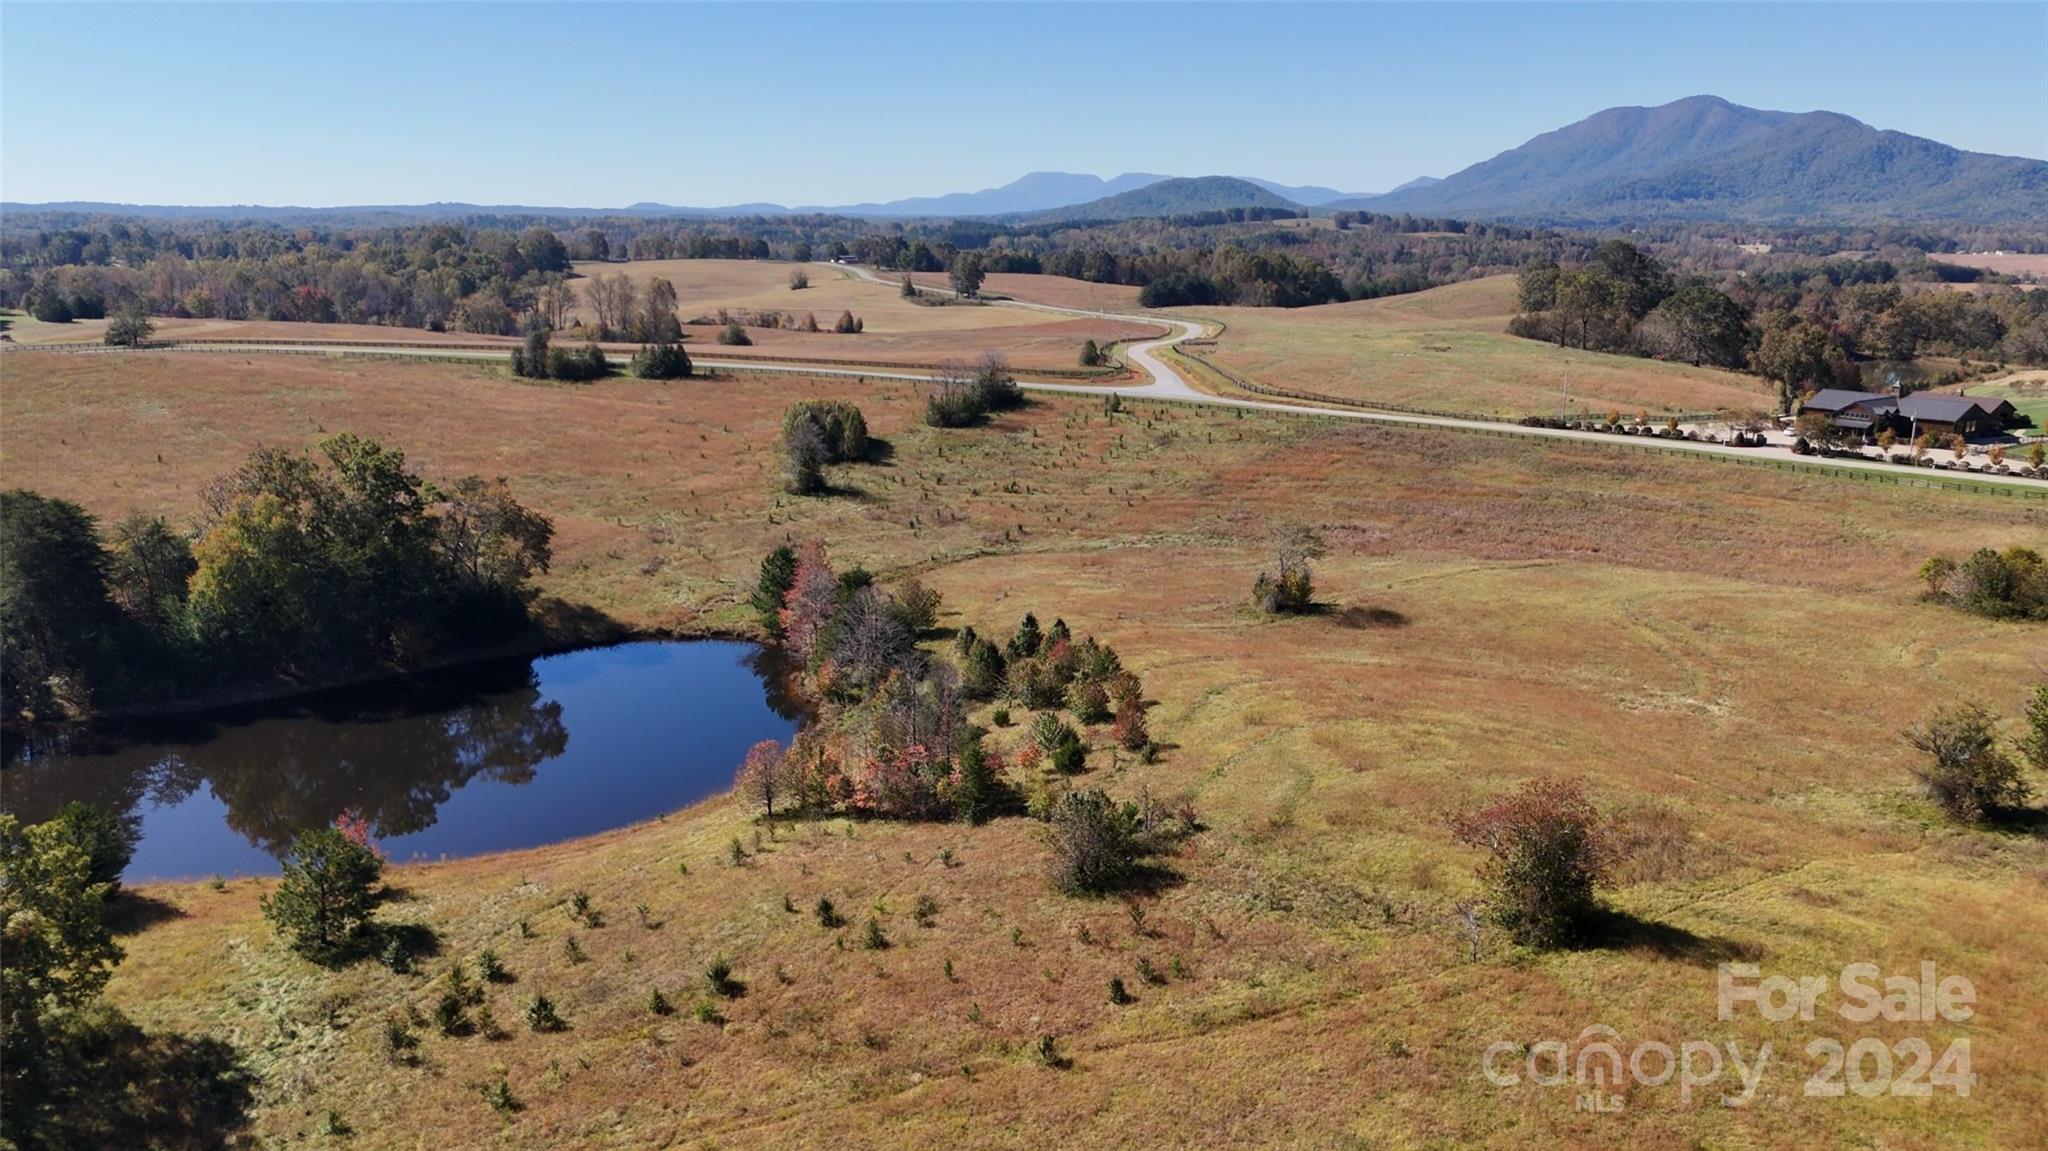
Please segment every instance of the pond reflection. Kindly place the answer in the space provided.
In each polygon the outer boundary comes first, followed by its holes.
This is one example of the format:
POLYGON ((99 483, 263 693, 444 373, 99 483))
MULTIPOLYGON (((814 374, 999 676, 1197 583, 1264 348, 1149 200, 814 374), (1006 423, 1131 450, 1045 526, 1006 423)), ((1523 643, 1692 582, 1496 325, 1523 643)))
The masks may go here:
POLYGON ((349 810, 366 819, 392 859, 465 855, 557 841, 651 818, 724 789, 751 742, 790 737, 802 715, 768 652, 750 645, 718 642, 648 642, 575 652, 534 661, 481 665, 374 687, 330 692, 282 705, 12 742, 0 778, 0 806, 32 823, 77 798, 129 815, 139 838, 129 880, 276 871, 275 858, 297 832, 349 810))

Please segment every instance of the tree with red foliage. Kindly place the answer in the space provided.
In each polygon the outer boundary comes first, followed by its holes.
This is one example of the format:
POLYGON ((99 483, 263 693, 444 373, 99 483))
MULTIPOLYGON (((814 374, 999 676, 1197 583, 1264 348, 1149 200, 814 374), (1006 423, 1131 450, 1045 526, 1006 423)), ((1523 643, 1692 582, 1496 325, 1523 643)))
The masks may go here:
POLYGON ((1141 700, 1133 696, 1127 698, 1117 707, 1111 735, 1119 745, 1126 750, 1135 752, 1143 749, 1150 741, 1149 729, 1141 700))
POLYGON ((334 820, 333 827, 351 842, 370 851, 381 859, 383 855, 380 848, 372 841, 373 833, 370 821, 355 811, 343 810, 334 820))
POLYGON ((783 797, 786 808, 793 789, 789 775, 787 751, 776 740, 763 740, 753 745, 746 754, 736 780, 740 794, 761 806, 766 817, 773 820, 777 797, 783 797))
POLYGON ((828 563, 821 545, 812 540, 799 549, 796 570, 779 616, 784 643, 799 662, 808 664, 814 655, 819 638, 830 624, 838 608, 838 579, 828 563))

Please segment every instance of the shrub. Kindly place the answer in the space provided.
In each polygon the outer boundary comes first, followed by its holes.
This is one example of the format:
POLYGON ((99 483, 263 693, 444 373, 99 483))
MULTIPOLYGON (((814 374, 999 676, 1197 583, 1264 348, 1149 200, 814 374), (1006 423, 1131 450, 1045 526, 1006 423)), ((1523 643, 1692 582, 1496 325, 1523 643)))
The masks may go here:
POLYGON ((2025 727, 2019 746, 2022 757, 2038 771, 2048 771, 2048 680, 2035 685, 2024 709, 2025 727))
POLYGON ((1052 857, 1050 877, 1054 888, 1071 895, 1101 894, 1118 889, 1134 876, 1141 849, 1137 834, 1137 814, 1134 806, 1117 804, 1099 790, 1066 793, 1053 807, 1046 834, 1052 857))
POLYGON ((792 291, 808 289, 810 284, 806 270, 800 267, 792 270, 789 279, 789 286, 792 291))
POLYGON ((1077 682, 1069 687, 1067 698, 1068 706, 1078 721, 1084 724, 1097 724, 1109 721, 1111 717, 1110 703, 1107 691, 1101 683, 1096 681, 1077 682))
POLYGON ((495 951, 491 949, 485 949, 477 955, 476 962, 479 977, 486 982, 495 983, 509 982, 510 978, 509 972, 505 969, 495 951))
POLYGON ((1032 657, 1038 654, 1045 641, 1040 626, 1033 613, 1027 612, 1009 642, 1006 654, 1012 660, 1032 657))
POLYGON ((1055 714, 1045 713, 1035 717, 1032 727, 1032 738, 1042 752, 1049 751, 1062 740, 1065 732, 1070 730, 1055 714))
POLYGON ((713 959, 706 967, 705 976, 707 985, 713 993, 726 998, 735 998, 743 992, 743 985, 733 978, 733 967, 730 961, 721 955, 713 959))
POLYGON ((1012 722, 1011 714, 1008 708, 998 707, 991 712, 991 721, 998 727, 1009 727, 1012 722))
POLYGON ((1275 543, 1275 573, 1261 572, 1255 581, 1253 599, 1260 609, 1270 614, 1307 612, 1313 608, 1313 582, 1309 562, 1325 553, 1320 536, 1309 528, 1293 527, 1282 531, 1275 543))
POLYGON ((867 950, 884 950, 890 945, 876 917, 870 916, 864 926, 861 943, 862 947, 867 950))
POLYGON ((866 456, 869 449, 868 427, 860 409, 850 402, 838 400, 807 399, 798 401, 785 411, 783 430, 786 439, 799 425, 807 423, 817 428, 827 453, 827 462, 838 463, 858 460, 866 456))
POLYGON ((551 1033, 566 1030, 566 1023, 561 1018, 552 1002, 546 995, 537 993, 528 1004, 525 1013, 526 1021, 532 1030, 539 1033, 551 1033))
POLYGON ((1049 762, 1053 770, 1063 775, 1076 775, 1085 769, 1086 746, 1078 734, 1069 727, 1065 731, 1061 739, 1048 753, 1049 762))
POLYGON ((644 379, 666 379, 689 378, 693 373, 693 365, 685 349, 678 343, 666 342, 643 346, 633 356, 630 367, 634 376, 644 379))
POLYGON ((658 987, 650 990, 649 999, 649 1011, 656 1016, 666 1016, 672 1014, 674 1009, 671 1003, 658 987))
POLYGON ((383 1039, 386 1056, 391 1062, 410 1063, 416 1058, 414 1054, 419 1045, 419 1038, 408 1023, 402 1018, 394 1016, 385 1021, 383 1039))
POLYGON ((1024 394, 1017 384, 1005 357, 996 352, 985 352, 975 364, 973 389, 982 411, 1003 411, 1021 407, 1025 402, 1024 394))
POLYGON ((750 346, 753 342, 743 326, 735 319, 727 322, 717 338, 719 344, 729 346, 750 346))
POLYGON ((1560 947, 1582 937, 1597 908, 1596 889, 1609 883, 1614 854, 1609 826, 1586 799, 1577 780, 1528 782, 1518 793, 1452 817, 1451 829, 1458 840, 1488 852, 1477 872, 1488 890, 1489 917, 1520 943, 1538 948, 1560 947))
POLYGON ((942 601, 941 594, 913 577, 903 583, 893 601, 896 616, 913 635, 920 635, 931 630, 937 623, 939 605, 942 601))
POLYGON ((1096 341, 1091 338, 1084 341, 1079 356, 1079 364, 1084 367, 1095 367, 1101 365, 1103 358, 1101 351, 1096 341))
POLYGON ((497 1081, 484 1089, 484 1097, 491 1107, 500 1114, 510 1114, 521 1110, 523 1106, 513 1093, 506 1078, 501 1076, 497 1081))
POLYGON ((934 926, 937 912, 939 908, 936 900, 928 894, 921 894, 916 901, 913 911, 913 919, 921 927, 929 928, 934 926))
POLYGON ((820 926, 828 930, 837 928, 843 925, 844 921, 829 898, 821 896, 817 901, 814 908, 814 915, 820 926))
POLYGON ((1121 977, 1112 976, 1109 981, 1109 1002, 1116 1005, 1125 1005, 1135 1001, 1128 991, 1121 977))
POLYGON ((985 418, 986 412, 972 392, 947 389, 942 382, 941 388, 928 396, 925 417, 927 425, 938 428, 959 428, 973 426, 985 418))
POLYGON ((1917 574, 1929 584, 1929 598, 1977 614, 1995 618, 2048 619, 2048 561, 2031 549, 2015 546, 2001 552, 1982 547, 1959 563, 1946 557, 1936 556, 1923 563, 1917 574))
POLYGON ((1977 705, 1965 704, 1940 710, 1927 722, 1906 731, 1907 742, 1927 756, 1927 762, 1913 771, 1925 790, 1950 817, 1969 822, 1982 822, 2004 809, 2022 806, 2030 796, 2030 788, 2021 776, 2019 765, 1998 748, 1994 715, 1977 705))
POLYGON ((1119 746, 1128 751, 1136 752, 1146 747, 1150 742, 1149 728, 1142 702, 1135 698, 1127 698, 1117 708, 1111 734, 1119 746))
POLYGON ((951 804, 957 817, 972 824, 984 823, 998 813, 1006 799, 1006 789, 981 739, 975 737, 964 746, 959 757, 958 776, 951 790, 951 804))
POLYGON ((1004 688, 1008 666, 1000 650, 986 638, 976 638, 966 652, 961 671, 962 687, 972 698, 991 698, 1004 688))
POLYGON ((610 373, 610 363, 603 351, 594 340, 575 352, 556 347, 547 352, 547 377, 562 381, 581 382, 602 378, 610 373))
POLYGON ((433 1018, 441 1035, 456 1036, 468 1034, 472 1027, 468 1012, 468 1004, 459 996, 451 992, 443 994, 437 1001, 433 1013, 433 1018))
POLYGON ((837 334, 854 334, 863 330, 862 322, 849 311, 842 311, 841 316, 835 321, 832 331, 837 334))
POLYGON ((821 432, 811 423, 800 423, 787 430, 783 438, 784 468, 784 489, 792 495, 810 495, 825 491, 826 485, 824 467, 830 460, 831 453, 821 432))
POLYGON ((264 914, 300 953, 323 963, 342 957, 360 938, 374 909, 383 862, 373 849, 332 827, 303 831, 293 839, 283 864, 283 874, 275 893, 261 902, 264 914))

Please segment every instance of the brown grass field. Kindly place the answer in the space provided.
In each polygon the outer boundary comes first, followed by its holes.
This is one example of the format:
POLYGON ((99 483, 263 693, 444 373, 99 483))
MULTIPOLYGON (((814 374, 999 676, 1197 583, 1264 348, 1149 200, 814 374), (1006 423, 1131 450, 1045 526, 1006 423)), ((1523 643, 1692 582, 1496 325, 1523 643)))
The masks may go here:
POLYGON ((1500 276, 1467 281, 1415 294, 1297 309, 1227 308, 1187 309, 1174 313, 1222 322, 1228 326, 1209 355, 1217 364, 1262 384, 1357 400, 1506 418, 1557 411, 1568 372, 1572 407, 1595 412, 1753 411, 1772 406, 1766 383, 1757 377, 1709 368, 1570 349, 1508 335, 1505 329, 1515 310, 1515 278, 1500 276))
POLYGON ((1928 253, 1928 260, 1961 266, 1972 267, 2015 276, 2048 276, 2048 254, 2030 253, 1928 253))
POLYGON ((262 1076, 252 1133, 265 1145, 321 1145, 320 1116, 339 1110, 365 1147, 1468 1147, 2014 1148, 2048 1143, 2048 843, 1947 826, 1910 790, 1898 729, 1941 701, 1970 696, 2011 714, 2045 651, 2040 627, 1981 620, 1920 602, 1913 570, 1924 555, 2048 539, 2043 505, 1648 453, 1145 404, 1112 419, 1096 400, 1045 398, 983 430, 925 428, 916 387, 789 379, 539 386, 482 366, 157 355, 6 359, 0 458, 7 482, 79 500, 106 517, 137 507, 188 517, 200 483, 260 442, 302 445, 345 428, 397 442, 428 477, 501 473, 561 531, 547 590, 645 626, 732 628, 764 549, 811 536, 890 581, 915 571, 945 594, 944 621, 1002 635, 1027 608, 1109 640, 1144 677, 1163 758, 1150 766, 1113 758, 1098 731, 1087 784, 1191 797, 1207 826, 1174 860, 1140 935, 1120 905, 1052 895, 1035 825, 758 824, 730 798, 591 839, 512 855, 398 869, 384 918, 432 925, 444 950, 410 978, 367 962, 331 974, 293 957, 259 917, 263 880, 151 887, 176 914, 130 937, 109 996, 144 1025, 228 1037, 262 1076), (1443 830, 1447 811, 1551 773, 1583 776, 1597 804, 1663 830, 1610 900, 1642 925, 1603 947, 1535 956, 1488 937, 1474 956, 1455 908, 1474 895, 1473 857, 1443 830), (1618 1114, 1576 1112, 1569 1089, 1494 1088, 1479 1073, 1487 1044, 1573 1038, 1596 1022, 1638 1039, 1772 1042, 1774 1059, 1750 1107, 1635 1087, 1618 1114), (1974 980, 1980 1013, 1968 1025, 1718 1022, 1714 962, 1739 955, 1781 974, 1831 973, 1857 959, 1912 973, 1924 959, 1974 980), (1969 1098, 1806 1098, 1812 1038, 1970 1037, 1979 1084, 1969 1098), (856 399, 894 459, 833 469, 840 496, 797 500, 776 491, 773 439, 783 406, 804 394, 856 399), (442 970, 492 946, 518 981, 490 992, 509 1039, 427 1037, 417 1069, 385 1061, 380 1022, 405 1002, 430 1007, 442 970), (1274 622, 1243 606, 1276 523, 1316 524, 1332 544, 1316 575, 1326 614, 1274 622), (888 950, 841 949, 806 911, 820 894, 885 928, 888 950), (712 1024, 690 1018, 712 956, 730 956, 748 989, 712 1024), (581 888, 609 920, 575 932, 590 962, 564 959, 567 894, 581 888), (554 998, 571 1030, 534 1035, 518 1016, 536 990, 554 998), (478 1094, 502 1075, 524 1108, 501 1119, 478 1094), (1054 1033, 1073 1066, 1043 1069, 1027 1050, 1054 1033), (724 863, 727 843, 764 839, 744 868, 724 863), (646 1010, 656 986, 683 1008, 665 1019, 646 1010), (1109 1005, 1109 976, 1122 975, 1139 1002, 1109 1005), (918 895, 939 903, 933 927, 911 920, 918 895), (1166 975, 1157 986, 1134 976, 1140 956, 1166 975))
MULTIPOLYGON (((858 335, 812 334, 776 329, 749 329, 756 346, 701 354, 786 358, 844 358, 920 364, 973 359, 988 349, 1000 351, 1021 368, 1075 368, 1083 340, 1106 342, 1156 334, 1162 329, 1151 325, 1089 319, 1058 319, 1020 309, 971 305, 925 306, 903 299, 893 287, 859 280, 845 268, 826 263, 804 264, 812 286, 792 291, 787 282, 795 265, 778 262, 729 260, 669 260, 575 266, 581 275, 626 273, 642 284, 658 276, 676 285, 684 320, 715 314, 717 310, 772 310, 801 316, 809 311, 828 330, 843 309, 861 317, 865 330, 858 335)), ((695 347, 713 348, 716 328, 694 326, 687 330, 695 347)), ((587 304, 575 314, 588 323, 587 304)))
MULTIPOLYGON (((985 294, 1007 297, 1022 301, 1069 308, 1106 311, 1142 312, 1139 302, 1140 289, 1134 286, 1095 283, 1066 277, 1040 274, 996 273, 985 277, 983 288, 985 294)), ((950 282, 946 273, 915 273, 912 278, 920 287, 950 289, 950 282)))

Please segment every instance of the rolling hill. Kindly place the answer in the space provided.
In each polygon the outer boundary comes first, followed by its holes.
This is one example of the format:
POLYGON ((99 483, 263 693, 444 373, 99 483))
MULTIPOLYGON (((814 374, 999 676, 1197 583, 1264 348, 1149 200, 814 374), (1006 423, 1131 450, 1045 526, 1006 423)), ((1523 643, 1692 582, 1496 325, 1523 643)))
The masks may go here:
POLYGON ((1656 107, 1613 108, 1547 134, 1432 184, 1374 197, 1331 202, 1322 208, 1532 220, 1571 224, 1610 224, 1653 219, 1717 219, 1798 222, 1909 220, 2048 221, 2048 162, 1967 152, 1923 138, 1878 129, 1833 112, 1792 113, 1748 108, 1711 96, 1697 96, 1656 107))

